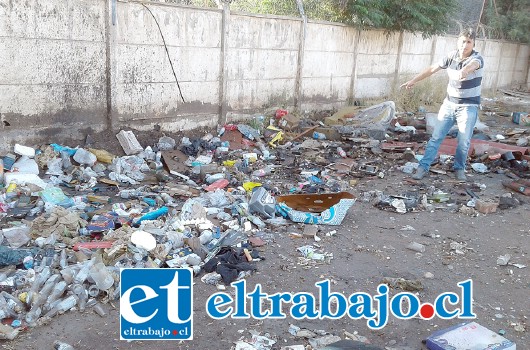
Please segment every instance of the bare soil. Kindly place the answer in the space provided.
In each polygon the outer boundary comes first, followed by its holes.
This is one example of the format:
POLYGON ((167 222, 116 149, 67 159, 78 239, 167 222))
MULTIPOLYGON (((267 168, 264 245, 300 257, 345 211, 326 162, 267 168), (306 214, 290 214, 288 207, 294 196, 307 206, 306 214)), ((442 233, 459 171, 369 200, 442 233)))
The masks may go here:
MULTIPOLYGON (((303 233, 303 227, 295 223, 271 230, 271 239, 259 252, 266 259, 255 264, 259 270, 247 278, 249 291, 260 283, 264 293, 289 292, 317 293, 316 283, 328 278, 332 283, 332 291, 348 295, 361 291, 374 295, 377 287, 386 276, 421 281, 424 289, 417 292, 422 301, 432 301, 442 292, 459 292, 457 282, 473 279, 474 311, 477 315, 477 322, 495 332, 504 331, 505 337, 515 342, 518 349, 530 349, 530 216, 530 197, 512 193, 519 203, 513 208, 499 209, 495 213, 467 215, 457 210, 471 199, 464 186, 453 181, 452 174, 431 174, 422 181, 411 183, 409 176, 397 170, 393 159, 386 159, 380 164, 385 173, 384 179, 374 176, 361 177, 351 191, 359 198, 340 226, 319 226, 320 243, 308 237, 294 238, 289 233, 303 233), (377 190, 389 195, 398 195, 408 192, 424 194, 431 186, 448 193, 452 200, 447 203, 435 203, 431 211, 420 210, 403 214, 373 206, 373 197, 366 201, 365 193, 377 190), (296 248, 308 244, 318 244, 320 252, 333 253, 333 258, 327 263, 304 262, 296 248), (497 265, 497 257, 506 254, 512 255, 510 262, 529 266, 524 268, 497 265), (425 245, 425 252, 419 253, 406 248, 413 241, 425 245), (451 242, 461 243, 463 247, 459 253, 451 248, 451 242), (337 234, 325 236, 334 229, 337 234)), ((250 329, 277 341, 273 349, 296 344, 308 345, 308 339, 294 337, 289 332, 290 324, 311 330, 321 330, 345 339, 345 332, 364 336, 372 344, 385 349, 426 349, 421 341, 435 331, 456 324, 459 320, 423 319, 402 320, 392 317, 383 329, 375 331, 368 328, 365 320, 353 320, 347 317, 336 320, 296 320, 290 317, 282 320, 214 320, 207 315, 205 304, 207 297, 218 291, 215 286, 204 284, 196 276, 194 290, 194 340, 184 342, 162 341, 119 341, 119 302, 104 304, 107 314, 103 318, 90 309, 83 313, 75 310, 56 317, 49 324, 22 331, 15 340, 0 342, 4 349, 51 349, 55 340, 65 341, 77 349, 231 349, 239 339, 251 339, 250 329)), ((497 200, 510 191, 502 186, 502 181, 508 179, 505 174, 495 172, 480 174, 469 171, 467 186, 483 199, 497 200)), ((491 127, 491 133, 502 132, 515 126, 508 117, 482 114, 482 121, 491 127)), ((94 141, 95 148, 107 148, 104 136, 94 141)), ((143 135, 152 142, 161 135, 143 135)), ((402 291, 396 288, 391 290, 391 295, 402 291)), ((227 287, 229 294, 234 289, 227 287)))

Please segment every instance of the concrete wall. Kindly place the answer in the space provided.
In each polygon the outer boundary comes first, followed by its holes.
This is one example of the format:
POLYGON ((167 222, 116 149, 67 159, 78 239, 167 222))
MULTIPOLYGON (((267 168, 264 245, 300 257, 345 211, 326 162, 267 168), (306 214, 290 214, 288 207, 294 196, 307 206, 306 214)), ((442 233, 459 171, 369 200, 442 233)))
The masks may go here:
POLYGON ((218 116, 220 66, 221 12, 216 10, 198 10, 190 8, 149 4, 147 8, 141 4, 117 2, 116 24, 111 26, 111 62, 113 75, 111 79, 112 93, 112 119, 116 127, 124 125, 138 129, 148 129, 157 124, 167 130, 190 128, 210 123, 211 119, 218 116))
MULTIPOLYGON (((15 142, 32 145, 72 138, 80 141, 89 133, 109 129, 132 128, 147 130, 157 127, 168 131, 185 130, 201 126, 212 126, 258 112, 272 106, 307 109, 324 109, 346 105, 357 99, 387 97, 397 85, 441 58, 446 52, 455 48, 456 36, 426 38, 408 33, 387 35, 382 31, 361 31, 339 24, 323 22, 306 22, 301 18, 250 15, 223 9, 200 9, 169 4, 110 0, 0 0, 0 151, 10 150, 15 142)), ((509 42, 477 40, 476 48, 485 58, 484 90, 528 84, 530 47, 509 42)))
POLYGON ((101 130, 107 123, 106 103, 105 38, 105 9, 103 1, 83 0, 38 0, 16 1, 0 0, 0 113, 2 121, 0 125, 0 147, 6 149, 13 145, 15 140, 56 138, 59 132, 77 137, 86 129, 101 130))
POLYGON ((232 14, 230 18, 226 55, 227 85, 226 102, 228 111, 242 113, 246 112, 253 113, 257 106, 276 105, 281 104, 292 105, 294 100, 296 74, 297 69, 300 29, 300 21, 287 18, 270 18, 266 17, 232 14))
POLYGON ((301 100, 303 109, 327 108, 334 105, 347 103, 352 83, 352 74, 354 74, 355 50, 355 42, 358 32, 349 27, 324 23, 308 23, 304 45, 304 55, 301 70, 301 100))

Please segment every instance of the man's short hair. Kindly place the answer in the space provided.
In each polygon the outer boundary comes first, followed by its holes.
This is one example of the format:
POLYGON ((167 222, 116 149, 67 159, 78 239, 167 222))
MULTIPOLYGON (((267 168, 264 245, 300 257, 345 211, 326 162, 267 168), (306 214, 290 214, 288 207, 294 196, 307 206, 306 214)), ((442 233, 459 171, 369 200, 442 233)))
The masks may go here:
POLYGON ((474 42, 476 37, 476 33, 473 28, 468 28, 463 30, 462 30, 459 35, 459 37, 463 37, 462 36, 473 40, 474 42))

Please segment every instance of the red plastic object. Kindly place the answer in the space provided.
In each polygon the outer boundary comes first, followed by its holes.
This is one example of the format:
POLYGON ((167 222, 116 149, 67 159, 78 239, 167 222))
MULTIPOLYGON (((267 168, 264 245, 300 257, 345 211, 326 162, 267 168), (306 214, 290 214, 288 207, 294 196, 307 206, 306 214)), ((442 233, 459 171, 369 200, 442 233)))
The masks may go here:
POLYGON ((228 124, 224 125, 225 130, 228 131, 233 131, 237 130, 237 125, 233 124, 228 124))
POLYGON ((229 181, 226 179, 219 179, 208 186, 204 188, 206 189, 204 190, 211 192, 209 191, 214 191, 218 189, 222 189, 229 185, 229 181))
POLYGON ((288 110, 278 109, 275 114, 276 119, 279 119, 284 116, 288 114, 288 110))
POLYGON ((92 249, 97 249, 104 248, 102 249, 111 248, 113 243, 113 241, 95 241, 91 242, 79 242, 75 244, 74 243, 73 250, 77 251, 81 248, 92 249))

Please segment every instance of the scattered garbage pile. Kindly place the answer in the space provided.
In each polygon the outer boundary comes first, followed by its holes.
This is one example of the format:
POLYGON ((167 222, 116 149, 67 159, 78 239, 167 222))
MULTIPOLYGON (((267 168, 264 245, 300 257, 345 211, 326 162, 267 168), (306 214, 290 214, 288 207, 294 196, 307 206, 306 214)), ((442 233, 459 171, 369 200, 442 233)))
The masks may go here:
MULTIPOLYGON (((394 103, 390 101, 368 108, 352 107, 321 119, 304 118, 280 109, 266 116, 258 115, 247 123, 225 125, 216 132, 197 138, 182 137, 179 141, 166 136, 145 147, 140 144, 132 131, 121 130, 116 136, 125 155, 117 156, 108 150, 80 146, 73 148, 57 143, 35 148, 16 144, 12 152, 1 157, 0 226, 0 311, 0 318, 13 320, 0 331, 0 338, 13 339, 21 328, 50 322, 52 318, 73 308, 82 311, 91 307, 102 316, 106 314, 101 304, 114 302, 119 298, 120 268, 190 268, 204 284, 227 284, 252 274, 266 254, 265 245, 273 239, 278 227, 298 223, 304 232, 299 234, 317 238, 314 225, 340 225, 358 198, 382 209, 403 213, 419 210, 432 210, 437 204, 450 201, 450 195, 442 189, 430 185, 423 194, 418 191, 389 194, 373 191, 353 194, 360 178, 382 178, 395 172, 412 173, 416 167, 422 142, 428 139, 429 118, 396 113, 394 103)), ((472 170, 478 173, 503 172, 510 178, 504 185, 513 192, 530 196, 529 150, 521 140, 514 146, 494 141, 474 140, 472 170)), ((479 199, 480 183, 461 189, 470 196, 467 206, 484 213, 517 205, 516 199, 488 204, 487 199, 479 199)), ((306 261, 329 263, 333 254, 319 251, 313 245, 306 245, 297 249, 306 261)), ((440 174, 447 171, 451 158, 442 154, 432 170, 440 174)), ((512 134, 529 141, 528 129, 512 134)), ((453 140, 446 140, 449 148, 455 146, 453 140)))

